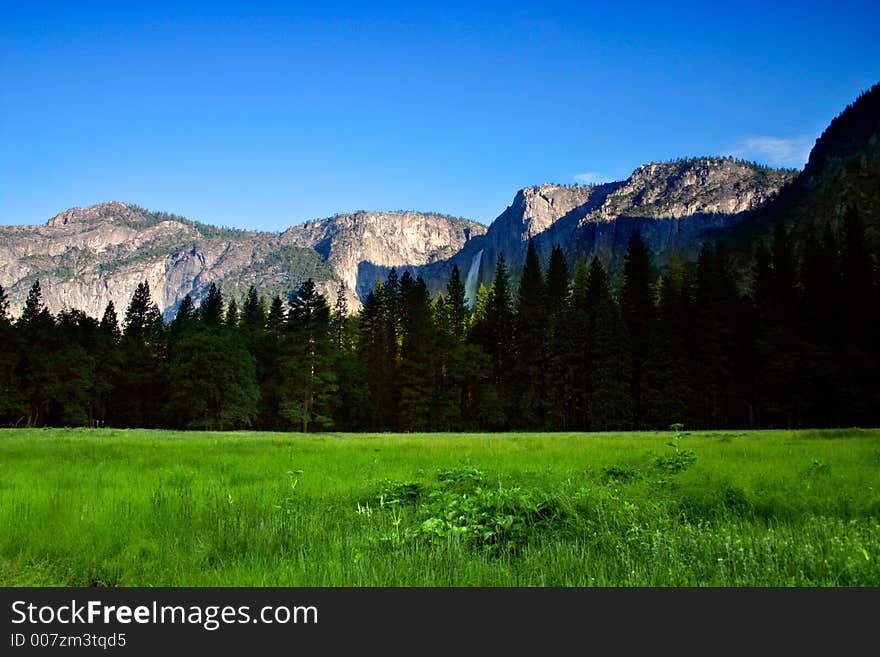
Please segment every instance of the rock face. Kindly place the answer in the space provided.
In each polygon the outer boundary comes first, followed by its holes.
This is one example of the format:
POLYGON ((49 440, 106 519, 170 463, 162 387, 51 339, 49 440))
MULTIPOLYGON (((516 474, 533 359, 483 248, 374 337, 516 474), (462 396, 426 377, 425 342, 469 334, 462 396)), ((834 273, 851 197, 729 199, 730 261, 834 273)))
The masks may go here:
POLYGON ((364 299, 375 284, 376 277, 391 267, 399 267, 432 263, 452 257, 472 238, 485 233, 486 227, 481 224, 441 215, 410 212, 382 213, 358 212, 305 223, 288 229, 282 236, 298 246, 316 250, 349 290, 354 291, 359 299, 364 299))
POLYGON ((466 293, 473 302, 477 284, 491 282, 499 256, 503 255, 513 281, 521 270, 528 239, 532 238, 545 264, 554 244, 561 245, 571 263, 598 255, 613 272, 619 269, 632 231, 639 231, 654 256, 656 265, 663 264, 674 251, 684 259, 694 257, 704 241, 715 232, 736 225, 742 218, 774 197, 784 185, 795 177, 797 171, 773 169, 727 158, 693 158, 640 166, 627 180, 598 185, 580 186, 541 185, 520 190, 509 207, 493 222, 486 234, 472 240, 451 260, 412 269, 427 280, 432 293, 443 288, 454 263, 458 265, 463 278, 467 277, 466 293))
POLYGON ((286 294, 311 276, 320 290, 334 300, 341 281, 350 307, 359 307, 358 292, 371 288, 376 272, 382 268, 409 263, 419 265, 450 257, 473 237, 486 231, 482 224, 445 216, 406 212, 341 215, 296 226, 280 234, 223 229, 113 201, 86 208, 74 208, 54 216, 43 226, 0 227, 0 283, 9 291, 11 312, 17 315, 34 280, 40 279, 45 304, 53 312, 76 307, 99 319, 108 301, 113 301, 120 319, 138 283, 148 281, 153 298, 167 317, 172 316, 183 297, 190 293, 197 305, 213 281, 219 283, 226 297, 240 299, 252 283, 265 295, 286 294))
POLYGON ((217 228, 165 213, 156 213, 115 201, 61 212, 42 226, 0 227, 0 283, 9 291, 12 313, 18 314, 33 280, 39 278, 48 309, 78 308, 97 318, 111 299, 121 317, 138 283, 146 279, 161 310, 170 318, 186 293, 198 304, 212 282, 219 282, 226 298, 241 298, 252 283, 265 295, 285 294, 310 277, 334 301, 341 282, 350 308, 356 310, 377 279, 393 267, 424 277, 432 294, 444 289, 453 265, 457 263, 471 301, 480 282, 488 283, 502 253, 514 281, 520 271, 528 240, 532 237, 545 263, 553 244, 561 244, 572 262, 599 254, 613 270, 623 256, 632 230, 640 230, 659 265, 675 250, 685 259, 693 255, 710 232, 735 225, 742 215, 771 199, 796 174, 723 158, 699 158, 640 166, 626 181, 588 186, 539 185, 518 191, 509 207, 489 226, 443 215, 411 212, 361 212, 339 215, 294 226, 279 234, 217 228))

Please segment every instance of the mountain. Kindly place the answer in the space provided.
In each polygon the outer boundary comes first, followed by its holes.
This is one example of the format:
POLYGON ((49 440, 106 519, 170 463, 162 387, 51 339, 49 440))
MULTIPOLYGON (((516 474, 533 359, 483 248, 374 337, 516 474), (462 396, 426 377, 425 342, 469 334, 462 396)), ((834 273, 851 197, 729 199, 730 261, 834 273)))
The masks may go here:
POLYGON ((771 168, 731 158, 702 157, 647 164, 637 168, 626 180, 596 185, 540 185, 518 190, 511 203, 488 228, 475 222, 439 214, 411 212, 356 212, 313 221, 276 233, 220 228, 114 201, 86 208, 72 208, 50 219, 45 225, 0 227, 0 283, 9 291, 12 312, 17 314, 33 281, 39 277, 47 306, 54 312, 72 306, 98 317, 111 299, 122 313, 137 284, 146 278, 161 309, 169 317, 186 293, 198 303, 213 281, 219 281, 226 296, 240 297, 252 283, 265 295, 285 294, 310 276, 332 300, 341 282, 351 308, 357 308, 375 282, 393 266, 424 277, 432 294, 444 289, 453 265, 459 266, 471 301, 480 282, 488 283, 502 253, 514 281, 519 274, 529 238, 533 240, 545 262, 553 245, 560 244, 571 262, 599 255, 614 276, 619 272, 631 233, 639 231, 660 268, 674 252, 685 262, 694 260, 703 243, 724 241, 742 269, 748 264, 756 240, 768 237, 777 221, 784 221, 793 233, 804 233, 828 221, 838 228, 844 212, 854 208, 866 224, 868 237, 876 246, 880 240, 880 83, 865 92, 837 116, 817 140, 803 171, 771 168))
POLYGON ((780 193, 774 200, 750 214, 742 224, 732 228, 724 234, 725 241, 731 244, 743 259, 748 257, 757 239, 769 240, 775 224, 781 221, 798 237, 803 238, 807 232, 816 230, 829 221, 834 229, 840 229, 843 216, 849 210, 856 211, 865 225, 867 237, 875 249, 880 246, 880 82, 863 93, 834 118, 816 141, 803 170, 780 193))
POLYGON ((377 268, 414 264, 419 265, 450 257, 487 228, 481 224, 440 214, 401 212, 343 214, 295 226, 281 233, 247 231, 213 227, 170 214, 153 212, 115 201, 84 208, 74 208, 58 214, 42 226, 0 227, 0 282, 9 292, 11 310, 17 314, 33 281, 39 278, 46 306, 55 313, 63 308, 78 308, 97 318, 111 299, 121 317, 138 283, 148 280, 153 298, 168 318, 186 294, 190 294, 197 305, 213 281, 220 282, 227 298, 241 298, 252 283, 265 295, 286 294, 311 276, 322 292, 335 299, 339 283, 344 281, 347 300, 357 308, 357 293, 372 287, 377 268))
POLYGON ((411 268, 428 281, 432 293, 441 289, 455 263, 466 280, 466 294, 473 301, 478 283, 490 283, 499 255, 503 254, 514 281, 521 269, 529 238, 533 240, 545 263, 554 244, 560 244, 571 263, 598 255, 613 273, 619 270, 632 231, 639 231, 654 255, 655 264, 663 265, 674 251, 683 259, 694 259, 704 241, 710 241, 717 232, 732 227, 776 196, 779 190, 795 178, 796 170, 770 168, 730 158, 702 157, 639 166, 626 180, 598 185, 565 186, 546 184, 519 190, 509 207, 493 222, 486 233, 469 241, 459 253, 449 260, 411 268))

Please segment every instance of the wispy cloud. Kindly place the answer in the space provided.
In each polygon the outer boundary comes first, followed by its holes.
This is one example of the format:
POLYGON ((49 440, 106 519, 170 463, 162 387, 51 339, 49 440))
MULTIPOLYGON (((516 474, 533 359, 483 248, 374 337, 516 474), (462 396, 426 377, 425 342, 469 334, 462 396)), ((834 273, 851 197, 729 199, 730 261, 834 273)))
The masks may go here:
POLYGON ((579 183, 586 184, 592 184, 604 181, 604 176, 597 172, 584 172, 586 173, 581 173, 574 176, 574 181, 579 183))
POLYGON ((765 136, 745 138, 738 147, 731 150, 726 154, 735 157, 755 161, 778 167, 803 168, 808 158, 812 145, 810 139, 804 137, 796 138, 785 138, 765 136))

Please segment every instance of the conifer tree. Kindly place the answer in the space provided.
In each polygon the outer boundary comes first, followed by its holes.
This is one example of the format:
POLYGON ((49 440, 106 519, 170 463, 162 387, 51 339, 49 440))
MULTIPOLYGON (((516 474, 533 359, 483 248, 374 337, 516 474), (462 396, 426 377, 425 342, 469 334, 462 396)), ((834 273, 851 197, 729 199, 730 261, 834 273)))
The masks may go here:
POLYGON ((564 389, 568 365, 565 356, 565 320, 571 287, 571 276, 567 260, 560 246, 554 245, 550 257, 545 278, 545 308, 547 327, 546 350, 546 390, 544 394, 548 422, 550 426, 561 429, 569 427, 566 409, 570 391, 564 389))
POLYGON ((620 305, 623 317, 627 327, 632 351, 632 378, 630 384, 630 392, 633 402, 633 418, 636 426, 642 426, 642 380, 651 338, 651 331, 655 322, 654 292, 652 286, 651 258, 647 248, 639 233, 635 230, 631 235, 624 260, 622 285, 620 292, 620 305))
POLYGON ((199 318, 205 325, 213 328, 217 328, 222 324, 224 309, 224 302, 222 293, 216 283, 212 282, 206 295, 201 304, 199 311, 199 318))
POLYGON ((465 288, 460 276, 458 265, 454 263, 446 288, 445 309, 449 324, 451 338, 455 344, 460 344, 464 339, 466 332, 470 313, 468 309, 465 288))
MULTIPOLYGON (((264 302, 259 296, 255 286, 250 285, 244 301, 242 312, 242 322, 245 327, 251 330, 262 329, 266 323, 266 311, 264 302)), ((279 297, 279 304, 282 302, 279 297)))
POLYGON ((410 431, 425 431, 433 428, 432 400, 435 349, 437 344, 427 286, 421 277, 414 280, 407 270, 400 280, 401 334, 400 370, 399 379, 399 419, 401 428, 410 431))
POLYGON ((284 304, 280 296, 276 294, 272 299, 266 321, 269 331, 278 332, 282 330, 286 320, 286 316, 284 308, 284 304))
POLYGON ((589 425, 591 430, 620 430, 630 428, 632 421, 632 399, 630 394, 631 366, 631 349, 626 325, 619 308, 612 296, 606 272, 598 258, 594 257, 589 270, 586 295, 588 304, 590 353, 589 425))
POLYGON ((308 279, 289 298, 289 311, 288 330, 284 336, 280 363, 281 375, 280 415, 303 432, 315 429, 328 429, 332 427, 332 416, 334 396, 337 386, 334 364, 333 338, 330 332, 330 310, 326 298, 318 292, 312 279, 308 279))
POLYGON ((642 385, 643 425, 654 429, 665 429, 676 423, 684 423, 688 416, 687 405, 693 395, 688 386, 688 356, 685 346, 685 326, 688 321, 685 302, 684 270, 677 255, 673 254, 659 282, 658 305, 654 325, 649 333, 650 339, 645 361, 642 385))
POLYGON ((547 300, 543 273, 534 243, 530 238, 524 264, 518 287, 513 332, 514 354, 512 383, 516 402, 515 407, 518 417, 512 419, 515 425, 528 429, 542 428, 545 420, 546 375, 548 364, 547 343, 547 300))
POLYGON ((102 331, 113 339, 114 342, 118 340, 121 335, 118 319, 114 304, 112 300, 109 300, 106 306, 99 326, 102 331))
POLYGON ((228 303, 224 320, 224 324, 229 328, 237 328, 239 323, 239 315, 238 306, 236 301, 233 297, 228 303))
POLYGON ((4 324, 9 322, 8 311, 9 307, 9 303, 8 294, 1 284, 0 287, 0 324, 4 324))

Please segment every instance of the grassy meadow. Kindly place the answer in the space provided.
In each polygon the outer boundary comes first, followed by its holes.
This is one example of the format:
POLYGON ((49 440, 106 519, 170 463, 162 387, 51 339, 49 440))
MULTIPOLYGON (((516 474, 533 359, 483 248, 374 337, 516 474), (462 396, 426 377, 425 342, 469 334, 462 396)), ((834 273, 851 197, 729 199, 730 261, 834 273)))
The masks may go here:
POLYGON ((481 434, 329 434, 231 433, 63 429, 0 430, 0 586, 880 586, 880 430, 481 434))

